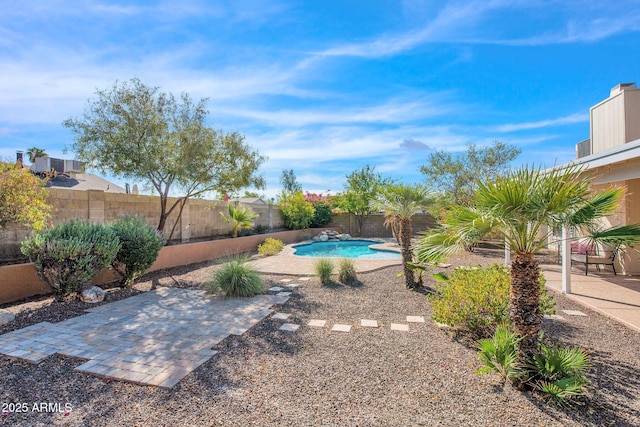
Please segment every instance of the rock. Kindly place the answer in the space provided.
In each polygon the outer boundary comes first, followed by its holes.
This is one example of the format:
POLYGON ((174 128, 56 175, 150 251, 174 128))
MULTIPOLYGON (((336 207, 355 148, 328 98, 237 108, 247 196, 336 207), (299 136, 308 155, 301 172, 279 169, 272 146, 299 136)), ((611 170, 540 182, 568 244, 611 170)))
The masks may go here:
POLYGON ((313 236, 311 240, 316 242, 320 240, 319 237, 320 236, 313 236))
POLYGON ((105 295, 105 291, 97 286, 93 286, 83 290, 80 296, 80 300, 87 303, 94 303, 103 302, 105 295))
POLYGON ((341 241, 352 240, 352 236, 350 234, 344 233, 339 235, 338 238, 341 241))
POLYGON ((325 242, 329 240, 328 236, 326 234, 322 234, 322 233, 317 236, 319 241, 321 241, 325 242))
POLYGON ((14 320, 16 316, 12 313, 5 310, 0 310, 0 325, 3 325, 8 323, 14 320))

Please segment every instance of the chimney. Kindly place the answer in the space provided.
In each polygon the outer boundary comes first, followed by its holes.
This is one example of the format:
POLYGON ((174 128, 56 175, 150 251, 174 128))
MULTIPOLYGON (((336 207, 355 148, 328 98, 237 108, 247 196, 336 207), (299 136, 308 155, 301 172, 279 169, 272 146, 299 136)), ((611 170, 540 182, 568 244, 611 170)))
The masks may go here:
POLYGON ((24 156, 24 152, 20 150, 17 150, 16 153, 16 165, 21 168, 22 168, 24 164, 23 160, 24 156))
POLYGON ((637 89, 636 84, 635 82, 630 82, 628 83, 621 83, 612 88, 610 92, 610 97, 620 93, 626 90, 630 90, 637 89))

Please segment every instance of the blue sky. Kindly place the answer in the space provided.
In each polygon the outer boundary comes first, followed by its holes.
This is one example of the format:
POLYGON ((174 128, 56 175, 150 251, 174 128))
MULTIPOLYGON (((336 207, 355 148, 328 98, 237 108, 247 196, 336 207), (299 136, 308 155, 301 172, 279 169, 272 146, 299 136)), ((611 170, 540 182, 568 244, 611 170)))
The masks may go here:
POLYGON ((418 170, 433 150, 464 151, 467 143, 482 145, 498 140, 515 144, 524 151, 516 162, 543 165, 565 162, 575 157, 575 143, 589 137, 588 109, 608 96, 610 88, 622 82, 640 81, 640 1, 630 0, 607 2, 587 0, 337 1, 288 1, 266 0, 123 2, 33 0, 0 2, 0 157, 14 158, 16 150, 37 146, 57 157, 71 158, 61 152, 73 136, 60 124, 65 118, 81 116, 85 103, 99 89, 109 88, 116 81, 135 77, 166 92, 187 92, 194 98, 209 97, 210 126, 244 134, 248 143, 270 158, 261 170, 267 179, 267 197, 276 194, 282 169, 293 168, 304 189, 312 191, 342 190, 346 174, 368 163, 380 172, 411 183, 424 180, 418 170))

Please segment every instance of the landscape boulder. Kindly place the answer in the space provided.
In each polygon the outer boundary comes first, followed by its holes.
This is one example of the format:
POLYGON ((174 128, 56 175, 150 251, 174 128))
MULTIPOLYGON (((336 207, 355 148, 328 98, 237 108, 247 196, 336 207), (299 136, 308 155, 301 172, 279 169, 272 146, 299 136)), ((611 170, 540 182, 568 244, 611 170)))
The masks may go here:
POLYGON ((97 286, 92 286, 83 290, 80 296, 80 300, 87 303, 98 303, 103 301, 105 296, 105 291, 97 286))

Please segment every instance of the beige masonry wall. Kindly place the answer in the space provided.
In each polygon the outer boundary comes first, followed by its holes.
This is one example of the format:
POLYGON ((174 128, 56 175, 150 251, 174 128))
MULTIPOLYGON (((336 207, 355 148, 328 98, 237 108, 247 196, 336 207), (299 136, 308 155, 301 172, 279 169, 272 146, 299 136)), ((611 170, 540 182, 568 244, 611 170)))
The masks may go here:
MULTIPOLYGON (((56 225, 75 218, 106 224, 128 215, 138 215, 146 218, 151 226, 158 226, 160 214, 160 199, 156 196, 110 193, 97 190, 83 191, 55 188, 49 188, 49 202, 53 208, 51 222, 56 225)), ((175 224, 175 230, 170 241, 185 243, 194 240, 202 240, 226 236, 230 234, 231 228, 220 214, 221 212, 228 213, 226 203, 222 201, 191 199, 184 206, 182 216, 177 225, 176 220, 180 206, 176 207, 169 217, 164 230, 164 236, 168 237, 175 224)), ((9 223, 0 230, 0 262, 6 262, 21 258, 20 243, 31 232, 30 228, 9 223)), ((248 204, 258 215, 254 224, 280 230, 284 226, 276 205, 248 204)), ((168 209, 179 199, 169 198, 168 209)))
MULTIPOLYGON (((362 235, 359 234, 358 225, 355 215, 344 213, 333 217, 329 225, 332 227, 341 227, 345 233, 349 233, 354 237, 392 237, 391 229, 384 227, 385 217, 381 214, 373 214, 368 216, 363 224, 362 235)), ((432 215, 425 213, 420 213, 412 216, 412 227, 414 235, 435 227, 436 222, 432 215)))
MULTIPOLYGON (((249 252, 256 249, 267 237, 278 239, 286 244, 309 239, 319 233, 322 229, 315 229, 295 230, 233 238, 168 246, 162 248, 155 263, 149 268, 148 272, 185 265, 203 262, 233 254, 249 252)), ((0 266, 0 304, 21 300, 32 296, 52 293, 51 289, 39 278, 32 263, 26 263, 16 265, 0 266)), ((102 285, 108 284, 118 279, 111 270, 105 270, 92 280, 91 284, 102 285)), ((330 228, 336 231, 341 232, 341 228, 330 228)))

